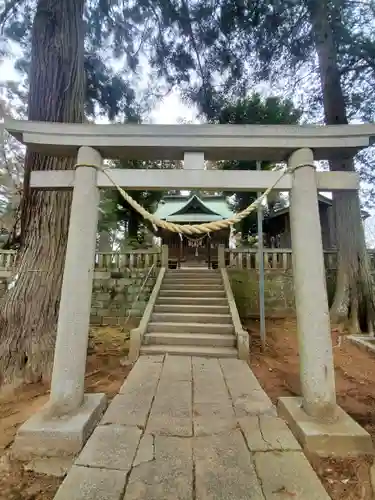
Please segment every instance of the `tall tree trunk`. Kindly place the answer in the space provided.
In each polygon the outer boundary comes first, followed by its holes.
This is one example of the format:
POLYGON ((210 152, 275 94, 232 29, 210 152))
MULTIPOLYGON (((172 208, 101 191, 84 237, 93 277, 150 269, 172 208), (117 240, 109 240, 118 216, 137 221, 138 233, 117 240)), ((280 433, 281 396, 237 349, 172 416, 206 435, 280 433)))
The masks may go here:
POLYGON ((99 232, 99 240, 98 249, 99 253, 104 253, 111 252, 112 250, 111 238, 108 230, 103 230, 99 232))
MULTIPOLYGON (((333 196, 333 203, 338 251, 338 262, 336 291, 334 300, 331 310, 331 317, 334 322, 342 322, 347 324, 351 332, 359 332, 361 328, 372 332, 372 327, 375 316, 372 283, 361 216, 359 196, 358 192, 335 192, 333 196)), ((348 124, 345 100, 341 83, 337 54, 333 31, 330 22, 330 12, 327 0, 307 0, 319 63, 320 75, 326 125, 337 125, 348 124)), ((334 160, 330 162, 330 169, 334 171, 343 171, 350 172, 355 170, 353 158, 348 160, 334 160)))
MULTIPOLYGON (((31 191, 29 187, 31 170, 73 169, 74 160, 42 156, 28 151, 25 160, 25 183, 22 210, 22 237, 16 286, 8 292, 3 301, 0 317, 0 370, 2 387, 15 387, 23 382, 34 381, 49 377, 51 372, 67 239, 71 199, 70 193, 31 191)), ((84 0, 38 0, 32 31, 32 49, 28 111, 29 120, 60 122, 82 122, 84 114, 84 35, 83 14, 84 0)))
POLYGON ((128 238, 131 239, 136 240, 138 237, 139 224, 139 220, 138 216, 135 212, 131 211, 129 212, 128 225, 128 238))

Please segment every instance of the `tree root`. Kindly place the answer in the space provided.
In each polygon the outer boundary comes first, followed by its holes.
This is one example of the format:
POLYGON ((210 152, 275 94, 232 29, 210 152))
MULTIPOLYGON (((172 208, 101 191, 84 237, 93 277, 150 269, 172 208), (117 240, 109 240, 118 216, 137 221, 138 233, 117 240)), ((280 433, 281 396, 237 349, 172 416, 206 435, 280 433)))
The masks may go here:
POLYGON ((372 284, 368 277, 369 275, 360 266, 356 273, 360 275, 359 279, 355 280, 354 273, 347 273, 343 265, 342 267, 338 269, 336 291, 333 303, 331 307, 330 314, 331 322, 339 326, 340 331, 350 334, 359 334, 364 331, 373 336, 374 334, 374 309, 372 284))
POLYGON ((4 342, 0 343, 0 364, 1 384, 0 391, 2 394, 12 391, 25 384, 44 382, 48 382, 51 377, 53 364, 54 352, 53 347, 54 341, 45 341, 46 336, 44 335, 44 339, 36 345, 31 346, 26 333, 22 342, 20 342, 16 353, 10 346, 8 342, 4 342))

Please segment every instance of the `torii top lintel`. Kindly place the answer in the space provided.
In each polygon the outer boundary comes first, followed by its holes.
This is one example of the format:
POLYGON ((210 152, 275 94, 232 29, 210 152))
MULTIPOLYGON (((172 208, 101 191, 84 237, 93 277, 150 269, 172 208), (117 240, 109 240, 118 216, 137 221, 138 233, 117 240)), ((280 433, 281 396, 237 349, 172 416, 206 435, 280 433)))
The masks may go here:
POLYGON ((375 124, 319 126, 307 125, 173 125, 147 125, 115 124, 105 125, 38 122, 6 119, 4 125, 7 131, 33 151, 56 156, 75 156, 80 146, 88 146, 97 149, 104 158, 159 159, 182 160, 185 153, 190 151, 203 152, 206 160, 228 160, 239 159, 277 161, 285 161, 290 154, 298 148, 312 148, 316 160, 342 159, 352 157, 360 150, 369 146, 375 142, 375 124))

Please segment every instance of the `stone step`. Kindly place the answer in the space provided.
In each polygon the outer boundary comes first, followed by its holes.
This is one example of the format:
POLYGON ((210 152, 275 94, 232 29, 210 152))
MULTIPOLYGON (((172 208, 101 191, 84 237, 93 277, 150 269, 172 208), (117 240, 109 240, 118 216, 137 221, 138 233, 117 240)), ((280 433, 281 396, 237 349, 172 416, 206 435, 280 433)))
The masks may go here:
POLYGON ((180 271, 174 272, 168 272, 165 274, 165 278, 170 277, 172 278, 177 277, 183 279, 193 279, 198 278, 203 279, 201 278, 207 279, 212 278, 221 279, 221 275, 220 273, 210 272, 206 272, 202 270, 203 271, 185 272, 180 271))
POLYGON ((196 273, 215 274, 221 274, 220 269, 196 268, 192 267, 188 268, 183 268, 183 267, 179 269, 168 269, 166 273, 167 274, 192 274, 196 273))
POLYGON ((199 303, 195 304, 191 304, 189 300, 187 304, 179 304, 171 303, 167 302, 162 304, 156 303, 154 307, 154 313, 178 313, 187 314, 191 313, 222 314, 229 314, 229 305, 203 304, 199 303))
POLYGON ((222 289, 193 289, 195 290, 181 288, 179 289, 173 288, 175 289, 165 289, 162 287, 159 293, 159 297, 167 297, 171 296, 176 297, 212 297, 225 298, 225 291, 222 289))
POLYGON ((205 324, 210 323, 227 324, 231 324, 232 322, 231 316, 228 314, 216 314, 196 313, 196 312, 188 314, 176 313, 154 312, 151 317, 151 322, 155 323, 158 322, 187 323, 203 323, 205 324))
POLYGON ((223 285, 221 283, 217 284, 208 284, 205 280, 204 282, 203 280, 201 284, 196 283, 190 284, 185 281, 180 282, 182 283, 177 284, 174 282, 165 282, 163 281, 161 288, 161 290, 175 290, 177 286, 179 289, 180 287, 184 289, 185 290, 193 290, 191 291, 200 290, 218 290, 223 289, 223 285))
POLYGON ((194 334, 184 333, 167 333, 155 332, 153 333, 147 333, 144 338, 145 345, 190 345, 195 346, 228 347, 232 347, 236 345, 236 337, 232 334, 222 334, 224 335, 198 333, 194 334))
POLYGON ((237 358, 238 356, 236 347, 214 347, 192 346, 180 346, 158 345, 142 345, 140 351, 141 355, 164 354, 194 356, 203 357, 226 358, 237 358))
POLYGON ((177 284, 196 285, 200 285, 204 284, 211 285, 222 285, 222 280, 220 277, 216 278, 206 278, 202 277, 192 278, 188 277, 186 278, 182 278, 178 276, 173 277, 167 276, 163 279, 163 284, 177 284))
POLYGON ((156 302, 157 305, 199 305, 206 306, 210 305, 219 306, 227 306, 228 304, 226 297, 206 297, 176 296, 168 295, 163 297, 159 295, 156 302))
POLYGON ((199 323, 193 322, 189 323, 155 322, 150 322, 147 329, 147 333, 155 332, 168 333, 186 333, 223 334, 234 334, 234 328, 232 324, 199 323))

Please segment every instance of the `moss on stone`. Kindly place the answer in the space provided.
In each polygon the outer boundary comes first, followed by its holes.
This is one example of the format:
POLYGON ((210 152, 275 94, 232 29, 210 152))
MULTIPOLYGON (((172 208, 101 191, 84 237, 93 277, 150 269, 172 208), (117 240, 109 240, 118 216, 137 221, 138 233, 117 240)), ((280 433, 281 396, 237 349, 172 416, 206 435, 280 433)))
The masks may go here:
MULTIPOLYGON (((265 312, 267 317, 283 317, 295 314, 294 288, 292 271, 273 270, 265 270, 265 312)), ((233 292, 239 312, 240 316, 244 318, 259 316, 259 274, 256 270, 236 269, 228 269, 228 273, 230 278, 233 292)), ((335 290, 335 271, 329 271, 327 274, 327 290, 330 305, 332 302, 335 290)))

